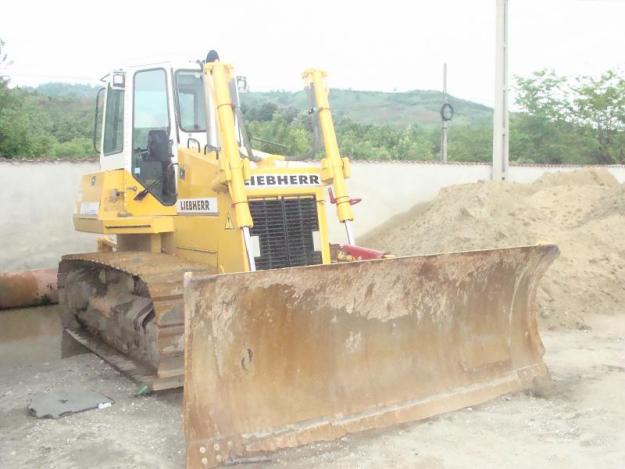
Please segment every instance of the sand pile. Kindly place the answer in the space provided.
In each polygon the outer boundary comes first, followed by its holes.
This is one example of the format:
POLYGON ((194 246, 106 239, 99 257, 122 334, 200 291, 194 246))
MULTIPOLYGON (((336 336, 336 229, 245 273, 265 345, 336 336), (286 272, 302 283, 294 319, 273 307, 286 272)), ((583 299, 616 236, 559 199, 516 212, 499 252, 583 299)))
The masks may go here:
POLYGON ((391 219, 359 240, 362 245, 389 250, 398 255, 420 254, 532 244, 539 242, 552 242, 559 245, 561 254, 543 278, 538 296, 540 322, 548 327, 586 327, 584 318, 593 313, 611 314, 625 310, 625 243, 621 241, 625 235, 625 188, 605 169, 585 169, 573 172, 547 174, 533 184, 486 182, 454 186, 443 189, 433 201, 415 206, 410 210, 391 219))

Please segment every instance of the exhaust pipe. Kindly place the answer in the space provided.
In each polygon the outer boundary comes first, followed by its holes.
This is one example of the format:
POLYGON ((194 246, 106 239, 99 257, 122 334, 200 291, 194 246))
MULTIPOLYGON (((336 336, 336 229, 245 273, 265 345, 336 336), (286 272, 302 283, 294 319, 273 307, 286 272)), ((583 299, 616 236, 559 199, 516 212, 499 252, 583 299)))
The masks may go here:
POLYGON ((58 302, 57 281, 57 269, 40 269, 40 270, 0 273, 0 309, 44 305, 58 302))

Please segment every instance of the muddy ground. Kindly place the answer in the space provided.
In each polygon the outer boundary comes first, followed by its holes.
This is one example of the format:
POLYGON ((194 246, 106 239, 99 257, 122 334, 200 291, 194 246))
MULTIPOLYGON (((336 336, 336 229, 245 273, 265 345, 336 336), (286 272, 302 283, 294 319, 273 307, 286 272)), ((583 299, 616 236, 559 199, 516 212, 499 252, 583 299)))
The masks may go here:
MULTIPOLYGON (((625 468, 625 316, 595 316, 589 319, 592 330, 545 331, 543 337, 547 351, 545 358, 552 374, 553 384, 550 388, 508 396, 474 407, 392 429, 351 436, 340 441, 318 444, 274 454, 267 461, 244 467, 345 468, 403 467, 410 468, 532 468, 536 467, 565 468, 576 467, 609 469, 625 468)), ((137 386, 92 354, 86 353, 63 359, 55 358, 43 363, 0 367, 0 468, 178 468, 184 465, 184 444, 181 428, 181 392, 172 391, 145 397, 134 397, 137 386), (33 393, 65 387, 68 383, 83 385, 113 398, 116 402, 111 408, 84 412, 57 420, 37 420, 27 415, 26 407, 33 393)), ((47 307, 51 315, 55 307, 47 307)))

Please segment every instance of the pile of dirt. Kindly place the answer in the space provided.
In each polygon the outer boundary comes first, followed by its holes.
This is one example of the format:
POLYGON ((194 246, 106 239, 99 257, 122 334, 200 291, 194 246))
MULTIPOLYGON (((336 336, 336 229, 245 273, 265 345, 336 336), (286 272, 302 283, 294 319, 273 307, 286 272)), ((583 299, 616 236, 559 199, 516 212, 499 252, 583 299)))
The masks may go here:
POLYGON ((443 189, 433 201, 417 205, 410 210, 391 219, 383 225, 370 232, 359 241, 363 245, 389 251, 397 255, 408 255, 517 246, 545 242, 556 243, 562 253, 545 275, 538 294, 538 310, 541 323, 549 327, 586 327, 585 317, 594 313, 612 314, 622 310, 625 303, 625 244, 621 242, 625 229, 625 188, 605 169, 590 168, 573 172, 550 173, 531 184, 495 182, 482 182, 453 186, 443 189))

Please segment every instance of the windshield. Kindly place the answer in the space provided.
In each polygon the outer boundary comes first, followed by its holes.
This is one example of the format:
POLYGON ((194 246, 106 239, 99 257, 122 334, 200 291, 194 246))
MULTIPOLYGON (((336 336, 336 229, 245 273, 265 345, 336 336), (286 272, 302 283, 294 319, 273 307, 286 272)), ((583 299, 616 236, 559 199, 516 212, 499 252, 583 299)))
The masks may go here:
POLYGON ((166 71, 163 69, 150 69, 136 72, 134 78, 134 99, 133 122, 133 149, 147 149, 147 145, 148 135, 151 130, 163 130, 169 135, 169 116, 166 71))
POLYGON ((176 82, 178 105, 180 120, 180 128, 186 132, 192 132, 205 131, 206 122, 205 119, 204 94, 201 71, 184 70, 176 71, 176 82))

